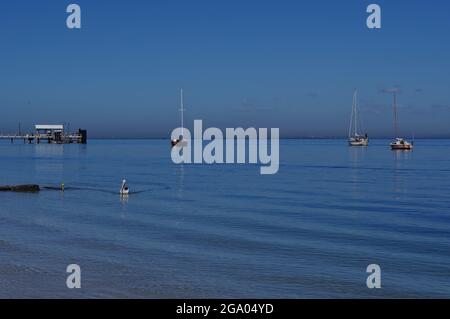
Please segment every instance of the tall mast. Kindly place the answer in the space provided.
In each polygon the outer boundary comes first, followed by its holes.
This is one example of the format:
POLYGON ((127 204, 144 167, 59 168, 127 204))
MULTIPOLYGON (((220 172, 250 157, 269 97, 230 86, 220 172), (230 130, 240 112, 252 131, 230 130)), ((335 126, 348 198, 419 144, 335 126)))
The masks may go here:
POLYGON ((181 135, 183 139, 184 135, 183 137, 184 126, 184 113, 183 115, 184 108, 183 93, 183 89, 181 89, 181 110, 180 108, 181 116, 181 135))
POLYGON ((354 94, 354 110, 355 114, 354 119, 354 128, 355 132, 354 130, 355 135, 359 134, 357 132, 357 89, 355 89, 354 94))
POLYGON ((396 138, 398 137, 398 133, 397 118, 397 101, 396 92, 394 89, 393 96, 393 109, 394 115, 393 122, 395 137, 396 138))
POLYGON ((349 131, 348 133, 349 139, 352 135, 352 130, 354 127, 354 134, 356 134, 356 94, 357 90, 355 89, 354 91, 352 103, 351 119, 350 120, 349 131))

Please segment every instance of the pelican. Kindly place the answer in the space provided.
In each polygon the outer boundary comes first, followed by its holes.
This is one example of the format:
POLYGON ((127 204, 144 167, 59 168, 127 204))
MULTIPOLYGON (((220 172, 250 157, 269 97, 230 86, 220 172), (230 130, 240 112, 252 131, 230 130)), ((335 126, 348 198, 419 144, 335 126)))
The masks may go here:
POLYGON ((123 195, 128 195, 129 193, 129 189, 127 185, 126 186, 126 181, 127 180, 123 179, 122 184, 120 191, 120 194, 123 195))

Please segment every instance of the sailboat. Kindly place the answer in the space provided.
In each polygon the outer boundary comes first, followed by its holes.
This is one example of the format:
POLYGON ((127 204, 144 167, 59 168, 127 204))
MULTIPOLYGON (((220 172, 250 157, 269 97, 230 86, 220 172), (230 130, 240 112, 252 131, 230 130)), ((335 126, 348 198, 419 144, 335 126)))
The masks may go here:
POLYGON ((359 129, 361 129, 361 125, 359 120, 358 122, 358 118, 357 95, 357 90, 355 89, 353 96, 352 110, 350 124, 349 128, 348 141, 350 146, 368 146, 369 141, 367 133, 363 136, 358 133, 359 129))
POLYGON ((179 138, 173 139, 171 141, 171 145, 172 147, 177 146, 182 147, 187 145, 187 142, 183 140, 184 120, 184 106, 183 89, 181 89, 180 92, 181 106, 180 110, 181 116, 181 135, 179 138))
POLYGON ((393 111, 394 115, 393 118, 393 122, 395 137, 395 141, 391 142, 390 146, 392 150, 411 150, 413 147, 413 143, 408 142, 406 139, 397 137, 398 135, 397 113, 397 99, 396 92, 394 89, 393 94, 393 111))

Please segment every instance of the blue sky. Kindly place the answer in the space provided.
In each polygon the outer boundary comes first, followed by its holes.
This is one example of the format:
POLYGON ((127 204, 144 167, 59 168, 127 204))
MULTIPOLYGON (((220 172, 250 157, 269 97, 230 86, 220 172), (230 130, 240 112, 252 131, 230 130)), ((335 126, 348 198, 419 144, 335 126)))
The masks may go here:
POLYGON ((30 130, 34 123, 48 124, 70 122, 72 127, 88 128, 91 137, 167 137, 179 123, 179 88, 184 87, 187 110, 185 120, 192 125, 194 119, 202 119, 205 127, 279 127, 283 137, 309 137, 346 136, 348 127, 353 89, 357 87, 364 125, 371 136, 392 136, 391 96, 383 91, 390 87, 399 87, 399 111, 400 129, 403 134, 419 137, 450 137, 450 3, 443 0, 349 1, 203 1, 122 1, 82 1, 19 0, 0 3, 0 132, 16 131, 18 122, 30 130), (366 26, 366 6, 374 1, 382 7, 382 30, 369 30, 366 26), (71 3, 80 4, 82 11, 82 30, 69 30, 66 26, 66 6, 71 3))

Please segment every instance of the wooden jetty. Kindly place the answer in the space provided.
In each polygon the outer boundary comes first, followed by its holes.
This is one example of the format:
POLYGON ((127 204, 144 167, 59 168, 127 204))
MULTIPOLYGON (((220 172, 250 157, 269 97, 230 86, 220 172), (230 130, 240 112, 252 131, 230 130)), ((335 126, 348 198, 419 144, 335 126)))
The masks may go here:
POLYGON ((80 129, 75 133, 66 133, 63 125, 35 125, 35 132, 30 134, 0 134, 0 139, 9 140, 13 143, 17 140, 23 140, 24 143, 28 143, 30 144, 34 143, 39 144, 39 143, 60 144, 73 144, 71 143, 86 144, 87 142, 87 131, 80 129))

